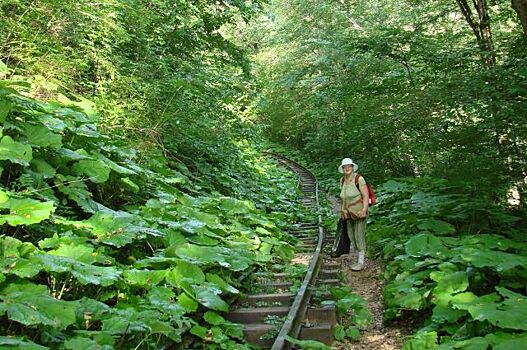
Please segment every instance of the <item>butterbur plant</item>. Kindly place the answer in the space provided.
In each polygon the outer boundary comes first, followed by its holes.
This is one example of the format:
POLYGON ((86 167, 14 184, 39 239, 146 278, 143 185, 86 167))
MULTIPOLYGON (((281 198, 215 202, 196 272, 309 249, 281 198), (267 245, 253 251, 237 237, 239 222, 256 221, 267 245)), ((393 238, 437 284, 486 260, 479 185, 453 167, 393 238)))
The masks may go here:
MULTIPOLYGON (((247 290, 244 278, 263 265, 287 262, 293 254, 295 239, 283 231, 284 226, 296 220, 294 214, 275 219, 251 200, 256 192, 239 193, 237 198, 210 189, 201 194, 196 176, 183 164, 166 158, 155 150, 146 155, 123 140, 98 132, 95 118, 76 107, 54 102, 44 103, 22 95, 17 90, 22 83, 0 80, 0 228, 0 345, 8 347, 77 349, 82 348, 120 349, 161 348, 171 344, 180 344, 199 349, 246 348, 239 326, 226 322, 219 313, 229 311, 229 304, 240 292, 247 290)), ((278 208, 296 200, 296 193, 271 184, 267 177, 241 168, 231 168, 232 174, 248 172, 257 180, 255 186, 266 188, 266 196, 258 197, 266 206, 278 208)), ((283 172, 272 162, 248 152, 245 161, 277 176, 283 172)), ((285 174, 282 182, 294 186, 294 178, 285 174)))
POLYGON ((387 322, 401 316, 427 319, 420 330, 405 344, 403 349, 451 349, 475 347, 480 348, 512 349, 525 339, 527 328, 524 323, 525 301, 527 257, 527 244, 507 237, 507 231, 517 219, 501 209, 495 209, 491 215, 481 199, 454 194, 457 189, 437 185, 446 183, 442 180, 425 180, 387 182, 383 195, 382 215, 373 226, 373 235, 385 236, 383 254, 389 261, 385 271, 386 284, 384 292, 386 307, 384 316, 387 322), (497 222, 501 222, 502 235, 494 234, 491 229, 497 222), (485 219, 474 222, 484 215, 489 214, 485 219), (418 181, 422 186, 414 187, 418 181))

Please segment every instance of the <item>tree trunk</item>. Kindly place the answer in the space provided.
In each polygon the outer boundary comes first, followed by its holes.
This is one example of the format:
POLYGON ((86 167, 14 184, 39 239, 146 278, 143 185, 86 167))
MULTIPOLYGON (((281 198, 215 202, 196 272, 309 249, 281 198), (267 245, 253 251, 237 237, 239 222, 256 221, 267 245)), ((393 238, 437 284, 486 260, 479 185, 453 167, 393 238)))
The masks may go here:
POLYGON ((523 30, 526 36, 527 36, 527 0, 512 0, 512 7, 517 13, 523 28, 523 30))
MULTIPOLYGON (((471 7, 466 0, 456 0, 457 3, 462 13, 475 35, 481 54, 483 62, 489 67, 493 66, 495 62, 494 48, 492 38, 490 22, 490 18, 488 14, 488 9, 486 0, 472 0, 472 4, 474 5, 474 10, 477 14, 475 16, 471 7)), ((519 0, 524 2, 527 0, 519 0)))

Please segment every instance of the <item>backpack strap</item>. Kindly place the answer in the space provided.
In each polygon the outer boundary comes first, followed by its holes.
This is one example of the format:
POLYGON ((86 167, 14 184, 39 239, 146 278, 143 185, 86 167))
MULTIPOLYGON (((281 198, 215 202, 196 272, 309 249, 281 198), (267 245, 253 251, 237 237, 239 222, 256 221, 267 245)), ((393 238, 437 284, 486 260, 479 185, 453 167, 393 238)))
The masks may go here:
POLYGON ((355 185, 359 191, 360 193, 359 182, 360 176, 361 175, 357 174, 356 173, 354 181, 355 185))
MULTIPOLYGON (((359 191, 360 192, 359 182, 360 176, 359 174, 356 174, 354 180, 355 185, 359 191)), ((340 186, 342 189, 344 182, 344 177, 343 175, 340 179, 340 186)))

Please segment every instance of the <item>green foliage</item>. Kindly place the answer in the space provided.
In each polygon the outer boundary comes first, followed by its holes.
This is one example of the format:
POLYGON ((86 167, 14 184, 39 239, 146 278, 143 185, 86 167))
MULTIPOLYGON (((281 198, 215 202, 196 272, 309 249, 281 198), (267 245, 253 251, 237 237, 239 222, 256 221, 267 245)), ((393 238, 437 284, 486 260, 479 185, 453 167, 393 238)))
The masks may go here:
POLYGON ((467 188, 456 186, 446 186, 446 181, 431 178, 411 179, 390 180, 379 189, 380 206, 376 210, 377 219, 368 229, 371 238, 383 245, 382 252, 388 263, 385 273, 387 281, 384 292, 386 307, 384 318, 388 321, 401 316, 427 318, 421 329, 404 345, 403 349, 486 349, 489 345, 506 348, 526 331, 524 320, 525 298, 527 256, 527 244, 516 235, 514 225, 518 219, 467 188), (505 338, 494 338, 489 334, 507 334, 505 338))
POLYGON ((334 305, 339 313, 339 314, 344 315, 351 313, 351 319, 345 327, 343 324, 338 324, 334 327, 333 332, 334 338, 339 341, 342 341, 347 338, 353 341, 359 340, 360 334, 360 329, 364 329, 370 325, 372 321, 372 316, 369 310, 368 310, 366 301, 361 297, 353 293, 350 287, 333 287, 329 289, 332 296, 332 300, 326 300, 322 302, 322 305, 334 305))
POLYGON ((0 316, 2 320, 2 345, 38 350, 43 345, 52 348, 155 348, 187 342, 184 338, 193 338, 193 347, 206 349, 235 348, 247 350, 240 327, 224 320, 218 313, 228 311, 232 297, 249 288, 244 277, 258 269, 286 263, 293 256, 295 239, 283 230, 299 218, 300 212, 285 212, 297 200, 296 179, 254 149, 252 144, 241 145, 237 161, 224 167, 217 165, 211 176, 227 185, 238 177, 246 177, 243 184, 228 191, 237 197, 223 195, 215 189, 214 183, 200 178, 200 173, 193 173, 181 162, 153 150, 145 153, 133 148, 122 138, 109 136, 97 130, 96 124, 81 109, 57 102, 45 103, 23 95, 13 88, 13 82, 7 79, 0 84, 1 99, 10 105, 2 126, 5 151, 1 160, 0 219, 2 223, 0 241, 0 316), (220 180, 223 171, 231 173, 231 178, 220 180))
POLYGON ((329 346, 325 345, 325 344, 315 340, 300 340, 293 338, 289 336, 286 336, 285 339, 290 343, 294 345, 296 345, 300 347, 300 349, 311 350, 329 350, 330 348, 329 346))

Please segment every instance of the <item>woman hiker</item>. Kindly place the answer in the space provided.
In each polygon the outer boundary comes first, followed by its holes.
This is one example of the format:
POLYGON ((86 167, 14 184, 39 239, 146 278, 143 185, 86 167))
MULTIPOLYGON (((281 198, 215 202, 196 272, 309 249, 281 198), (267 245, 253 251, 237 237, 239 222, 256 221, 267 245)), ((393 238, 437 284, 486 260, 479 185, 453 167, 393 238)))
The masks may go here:
POLYGON ((346 220, 347 230, 349 238, 351 243, 350 252, 358 251, 358 262, 352 266, 352 270, 359 271, 364 268, 364 261, 366 249, 366 243, 365 238, 367 217, 368 213, 368 191, 366 183, 363 177, 357 174, 358 165, 354 163, 352 159, 348 158, 344 158, 338 168, 339 172, 345 174, 341 179, 341 209, 340 214, 342 219, 346 220), (359 178, 356 184, 356 175, 359 178))

